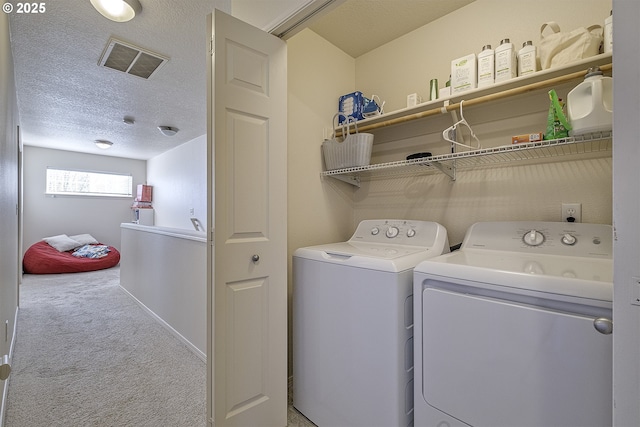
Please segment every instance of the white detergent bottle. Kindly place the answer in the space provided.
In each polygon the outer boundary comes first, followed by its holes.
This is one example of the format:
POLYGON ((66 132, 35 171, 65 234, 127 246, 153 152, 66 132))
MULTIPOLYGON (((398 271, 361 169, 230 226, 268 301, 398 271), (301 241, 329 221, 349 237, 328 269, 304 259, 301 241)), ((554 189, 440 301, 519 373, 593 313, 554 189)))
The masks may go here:
POLYGON ((524 76, 533 73, 537 71, 536 47, 533 45, 532 41, 528 41, 523 43, 523 47, 519 50, 518 55, 518 76, 524 76))
POLYGON ((612 18, 613 20, 612 14, 612 10, 610 14, 605 20, 604 23, 604 43, 603 47, 605 53, 610 53, 613 49, 613 32, 612 23, 613 25, 612 18))
POLYGON ((603 76, 603 74, 599 67, 594 67, 589 69, 585 76, 585 80, 569 92, 567 99, 567 107, 568 119, 572 127, 570 134, 571 136, 597 132, 608 132, 612 131, 613 96, 612 87, 612 78, 603 76))
POLYGON ((491 47, 491 45, 484 45, 482 51, 477 55, 478 61, 478 88, 489 86, 494 84, 495 78, 495 55, 494 51, 491 47))
POLYGON ((496 83, 508 80, 517 76, 517 61, 513 43, 512 44, 508 38, 502 40, 499 45, 495 50, 495 81, 496 83))

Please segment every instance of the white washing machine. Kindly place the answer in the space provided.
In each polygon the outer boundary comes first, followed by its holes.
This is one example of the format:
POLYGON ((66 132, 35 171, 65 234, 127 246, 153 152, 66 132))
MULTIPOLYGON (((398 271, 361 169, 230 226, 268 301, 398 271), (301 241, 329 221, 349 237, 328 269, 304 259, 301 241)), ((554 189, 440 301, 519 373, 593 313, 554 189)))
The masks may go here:
POLYGON ((350 241, 297 249, 293 256, 293 405, 318 426, 407 427, 413 418, 413 269, 419 262, 450 251, 445 227, 433 222, 402 220, 366 220, 361 222, 350 241))
POLYGON ((420 263, 415 269, 414 280, 415 320, 415 426, 533 427, 552 426, 575 427, 599 427, 612 425, 612 227, 607 225, 541 222, 489 222, 475 224, 468 230, 460 250, 420 263))

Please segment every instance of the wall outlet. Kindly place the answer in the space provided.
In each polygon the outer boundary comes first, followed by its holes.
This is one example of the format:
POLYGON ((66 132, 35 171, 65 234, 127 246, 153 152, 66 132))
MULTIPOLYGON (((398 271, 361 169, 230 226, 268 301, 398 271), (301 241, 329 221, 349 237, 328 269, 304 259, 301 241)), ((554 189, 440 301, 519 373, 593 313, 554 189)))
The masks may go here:
POLYGON ((190 217, 196 216, 195 215, 195 209, 193 208, 189 208, 189 213, 190 217))
POLYGON ((581 209, 581 203, 562 203, 562 207, 561 220, 563 222, 574 222, 578 223, 582 222, 581 209))

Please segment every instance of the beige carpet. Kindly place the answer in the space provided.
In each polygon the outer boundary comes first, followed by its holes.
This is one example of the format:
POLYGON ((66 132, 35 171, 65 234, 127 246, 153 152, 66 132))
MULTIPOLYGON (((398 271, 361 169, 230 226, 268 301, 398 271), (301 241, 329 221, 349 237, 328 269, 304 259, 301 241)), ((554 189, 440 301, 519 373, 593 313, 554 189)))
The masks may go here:
POLYGON ((119 268, 94 272, 56 275, 26 275, 20 288, 20 305, 17 336, 9 388, 5 427, 97 426, 174 426, 197 427, 206 425, 206 364, 141 309, 119 286, 119 268))

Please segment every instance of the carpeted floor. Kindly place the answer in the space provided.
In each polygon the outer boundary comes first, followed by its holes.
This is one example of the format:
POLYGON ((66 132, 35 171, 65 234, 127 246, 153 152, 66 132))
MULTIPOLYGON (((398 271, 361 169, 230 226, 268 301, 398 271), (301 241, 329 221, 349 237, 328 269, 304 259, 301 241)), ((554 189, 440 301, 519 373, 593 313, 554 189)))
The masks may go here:
MULTIPOLYGON (((17 335, 8 395, 5 427, 85 427, 92 426, 145 427, 206 427, 206 364, 139 307, 119 286, 119 267, 111 269, 85 273, 46 275, 25 275, 20 290, 20 305, 17 335)), ((315 426, 292 406, 290 394, 288 412, 288 427, 310 427, 315 426)))
POLYGON ((99 426, 177 426, 194 427, 206 425, 206 364, 146 313, 119 288, 119 268, 94 272, 54 275, 25 275, 20 290, 20 305, 17 336, 9 388, 5 427, 99 426))

